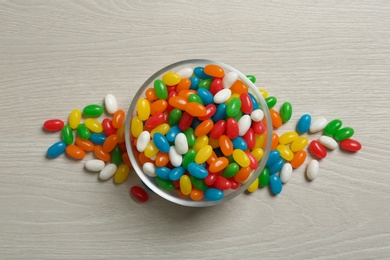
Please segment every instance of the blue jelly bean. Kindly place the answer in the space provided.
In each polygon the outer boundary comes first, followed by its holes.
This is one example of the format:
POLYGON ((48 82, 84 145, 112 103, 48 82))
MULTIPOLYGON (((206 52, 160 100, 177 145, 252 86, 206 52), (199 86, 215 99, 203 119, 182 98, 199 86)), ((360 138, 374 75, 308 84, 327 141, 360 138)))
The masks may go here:
POLYGON ((155 171, 156 175, 163 179, 168 180, 169 180, 170 171, 172 171, 169 168, 165 167, 157 167, 155 171))
POLYGON ((266 166, 270 166, 271 165, 278 160, 281 156, 280 157, 280 152, 277 150, 271 150, 267 161, 266 164, 266 166))
POLYGON ((189 162, 188 168, 187 168, 191 175, 195 177, 203 179, 204 178, 208 176, 208 172, 207 169, 193 162, 191 162, 190 164, 189 162))
POLYGON ((218 121, 226 118, 226 107, 227 105, 223 103, 224 104, 219 104, 216 109, 216 111, 212 118, 212 120, 214 123, 218 122, 218 121))
POLYGON ((236 137, 236 138, 232 140, 233 148, 236 149, 245 150, 249 147, 248 146, 245 140, 241 137, 236 137))
POLYGON ((212 201, 216 201, 221 200, 224 196, 224 192, 221 190, 214 188, 209 188, 204 192, 204 196, 206 200, 212 201))
POLYGON ((281 158, 277 159, 274 163, 269 166, 268 165, 269 174, 271 175, 275 174, 281 170, 284 164, 284 159, 280 157, 281 158))
POLYGON ((297 126, 297 132, 300 134, 306 133, 309 130, 311 122, 311 116, 308 114, 304 114, 299 120, 297 126))
POLYGON ((66 150, 66 146, 67 146, 65 142, 61 141, 60 141, 58 142, 57 142, 48 148, 47 152, 47 156, 51 158, 55 158, 62 154, 66 150))
POLYGON ((203 121, 200 120, 196 117, 194 117, 192 123, 191 122, 191 127, 192 129, 196 129, 196 127, 203 121))
POLYGON ((177 125, 173 126, 169 129, 169 130, 166 135, 166 139, 170 142, 174 142, 176 137, 180 132, 181 134, 181 131, 177 125))
POLYGON ((89 140, 93 143, 95 144, 102 145, 103 145, 103 144, 107 137, 105 134, 101 133, 92 133, 90 136, 89 140))
POLYGON ((191 84, 190 89, 194 90, 198 89, 198 86, 200 82, 200 79, 198 77, 194 76, 193 76, 191 77, 190 78, 191 84))
POLYGON ((253 110, 255 110, 259 108, 259 105, 256 99, 253 95, 254 94, 252 94, 248 92, 249 95, 251 99, 253 107, 253 110))
POLYGON ((213 98, 213 96, 210 91, 204 88, 200 88, 197 93, 198 95, 201 99, 205 106, 211 104, 213 104, 214 103, 213 98))
POLYGON ((204 68, 202 67, 195 67, 193 71, 194 75, 201 79, 208 79, 212 78, 212 77, 204 73, 204 68))
POLYGON ((276 174, 270 176, 270 180, 269 180, 272 193, 276 195, 280 193, 282 190, 282 183, 280 179, 276 174))
POLYGON ((179 180, 182 175, 184 175, 185 171, 185 169, 181 166, 174 168, 170 171, 169 175, 169 179, 173 181, 179 180))
POLYGON ((153 141, 158 150, 164 153, 170 152, 169 151, 170 149, 170 145, 167 139, 163 134, 159 133, 155 133, 153 136, 153 141))

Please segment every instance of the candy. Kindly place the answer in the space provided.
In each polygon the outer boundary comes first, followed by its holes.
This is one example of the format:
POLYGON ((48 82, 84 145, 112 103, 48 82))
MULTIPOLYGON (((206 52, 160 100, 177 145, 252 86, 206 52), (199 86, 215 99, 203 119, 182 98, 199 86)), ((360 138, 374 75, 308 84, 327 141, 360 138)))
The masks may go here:
POLYGON ((204 196, 206 200, 212 201, 216 201, 221 200, 224 196, 224 192, 221 190, 214 188, 209 188, 204 192, 204 196))
POLYGON ((169 150, 169 158, 172 165, 176 167, 180 166, 182 163, 183 158, 182 158, 181 154, 178 153, 175 147, 176 146, 171 146, 169 150))
POLYGON ((269 180, 272 193, 276 195, 280 193, 282 190, 282 183, 280 179, 277 175, 271 175, 269 180))
POLYGON ((232 93, 230 89, 223 89, 221 90, 215 94, 213 99, 214 103, 219 104, 223 103, 229 99, 232 93))
POLYGON ((311 153, 316 157, 320 159, 325 158, 327 156, 327 152, 325 148, 319 141, 315 140, 314 140, 310 142, 309 148, 311 153))
POLYGON ((247 78, 253 83, 257 82, 256 81, 256 77, 252 75, 246 75, 247 78))
POLYGON ((337 148, 338 146, 337 142, 333 138, 329 136, 324 135, 322 136, 318 139, 319 143, 320 143, 327 148, 333 150, 337 148))
POLYGON ((97 172, 102 170, 105 166, 105 165, 104 161, 96 159, 91 159, 93 160, 88 160, 85 164, 85 168, 90 171, 97 172))
POLYGON ((118 184, 120 184, 126 181, 129 175, 130 169, 126 164, 121 164, 117 169, 114 175, 114 182, 118 184))
POLYGON ((226 115, 229 117, 234 117, 239 113, 242 104, 240 99, 236 97, 234 98, 232 98, 226 106, 226 115))
POLYGON ((290 179, 291 178, 293 169, 291 164, 289 163, 285 163, 282 168, 280 172, 280 180, 281 180, 283 184, 288 182, 290 179))
POLYGON ((132 118, 131 127, 131 132, 132 136, 136 137, 136 138, 142 133, 143 129, 143 125, 142 120, 138 117, 137 116, 132 118))
POLYGON ((85 151, 90 152, 88 151, 93 151, 94 147, 94 144, 90 141, 89 140, 85 140, 79 137, 76 137, 75 144, 76 142, 76 145, 85 151))
POLYGON ((308 114, 304 114, 299 120, 297 126, 297 132, 300 134, 306 133, 309 130, 311 122, 311 116, 308 114))
POLYGON ((327 119, 323 117, 318 117, 320 118, 315 119, 311 124, 309 129, 310 133, 316 133, 323 130, 326 126, 328 122, 327 123, 327 119))
POLYGON ((268 185, 269 184, 270 176, 269 172, 268 167, 265 167, 260 174, 258 178, 259 182, 259 186, 262 187, 264 187, 268 185))
POLYGON ((248 192, 255 192, 257 189, 259 185, 259 180, 256 178, 247 189, 248 192))
POLYGON ((117 111, 118 107, 116 98, 111 94, 107 94, 104 99, 105 108, 109 114, 113 114, 117 111))
POLYGON ((250 114, 252 120, 255 122, 259 122, 263 119, 264 115, 264 112, 262 110, 258 109, 257 109, 253 111, 252 110, 251 116, 250 114))
POLYGON ((110 119, 106 118, 102 121, 102 123, 103 131, 106 136, 110 136, 116 133, 116 129, 113 127, 112 122, 110 119))
MULTIPOLYGON (((213 129, 214 125, 213 121, 209 119, 208 119, 199 124, 196 128, 194 133, 196 137, 197 137, 201 136, 206 135, 213 129)), ((211 135, 209 136, 213 138, 215 138, 211 136, 211 135)), ((225 121, 220 120, 223 122, 225 121)), ((226 129, 226 126, 225 127, 226 129)))
POLYGON ((73 143, 74 139, 73 133, 71 127, 69 125, 65 125, 62 129, 62 134, 61 132, 62 136, 61 134, 63 141, 67 144, 65 145, 69 145, 73 143))
POLYGON ((249 115, 243 115, 238 122, 239 132, 239 136, 242 136, 246 134, 246 133, 249 129, 251 125, 251 119, 249 115))
POLYGON ((342 125, 342 121, 338 119, 334 119, 328 123, 324 129, 324 134, 328 136, 334 136, 335 133, 340 129, 342 125))
POLYGON ((277 98, 273 96, 267 96, 269 97, 265 98, 265 101, 269 109, 273 108, 276 104, 277 102, 277 98))
POLYGON ((222 135, 219 140, 219 145, 222 152, 224 156, 230 156, 233 152, 233 148, 234 146, 232 142, 228 136, 224 135, 222 135))
POLYGON ((237 122, 234 118, 228 118, 226 122, 226 132, 227 136, 231 139, 235 139, 239 134, 239 126, 237 122))
POLYGON ((143 164, 143 172, 150 177, 154 177, 158 176, 156 174, 156 168, 154 164, 150 162, 146 162, 148 163, 143 164))
POLYGON ((171 170, 170 169, 169 175, 170 176, 168 176, 170 180, 174 181, 178 180, 182 177, 185 172, 185 169, 181 166, 175 168, 171 170))
POLYGON ((280 152, 277 150, 271 150, 267 161, 266 164, 266 166, 269 166, 276 162, 280 157, 280 152))
POLYGON ((51 158, 55 158, 59 156, 60 155, 65 152, 66 147, 66 143, 62 141, 58 141, 60 142, 57 142, 48 148, 47 152, 47 156, 51 158))
MULTIPOLYGON (((122 126, 125 119, 125 115, 124 111, 119 109, 120 110, 117 110, 114 114, 112 118, 112 123, 113 127, 117 129, 122 126)), ((140 118, 141 120, 143 119, 141 118, 140 118)))
POLYGON ((280 157, 280 158, 275 161, 274 163, 269 166, 268 165, 269 173, 271 175, 275 174, 281 170, 284 164, 284 159, 280 157))
POLYGON ((85 125, 91 132, 100 133, 103 131, 103 127, 102 127, 101 123, 96 120, 92 118, 87 118, 84 122, 85 125))
POLYGON ((275 128, 279 128, 283 123, 282 119, 280 115, 276 110, 272 109, 269 110, 272 122, 273 127, 275 128))
POLYGON ((309 163, 306 170, 306 175, 309 180, 313 180, 317 177, 319 170, 319 164, 317 160, 314 159, 309 162, 309 163))
POLYGON ((197 201, 201 200, 204 196, 204 195, 203 191, 200 191, 194 188, 191 190, 190 197, 193 201, 197 201))
POLYGON ((195 162, 198 164, 201 164, 207 161, 207 159, 211 156, 213 149, 210 145, 205 145, 199 150, 195 158, 195 162))
POLYGON ((191 74, 192 76, 194 70, 190 67, 186 67, 184 68, 183 68, 177 71, 176 74, 182 78, 187 78, 191 77, 191 74))
POLYGON ((165 153, 169 152, 170 148, 168 141, 165 136, 160 133, 155 133, 153 136, 153 142, 158 150, 165 153))
POLYGON ((280 152, 280 156, 284 159, 288 161, 291 161, 293 159, 294 155, 294 154, 288 146, 281 144, 277 146, 277 150, 280 152))
POLYGON ((108 164, 101 170, 99 174, 99 178, 102 180, 107 180, 111 178, 115 173, 117 169, 117 166, 115 164, 111 163, 109 164, 108 164))
POLYGON ((176 85, 180 82, 181 78, 177 73, 173 72, 166 72, 162 77, 162 81, 168 86, 172 86, 176 85))
POLYGON ((52 119, 44 122, 43 127, 46 131, 50 131, 52 132, 59 131, 63 128, 64 124, 65 123, 61 120, 57 119, 52 119))
MULTIPOLYGON (((218 139, 219 138, 225 133, 227 128, 227 124, 225 120, 220 120, 214 124, 212 123, 211 122, 213 121, 209 120, 211 121, 208 125, 212 126, 212 128, 210 132, 210 138, 214 139, 218 139)), ((204 135, 208 133, 209 132, 205 131, 209 129, 204 129, 206 130, 198 134, 204 133, 204 135)), ((196 131, 195 129, 195 133, 196 135, 196 131)), ((202 125, 204 123, 203 121, 202 125)))
POLYGON ((298 139, 298 133, 293 131, 289 132, 287 132, 283 134, 279 137, 279 143, 285 145, 293 142, 298 139))
POLYGON ((96 145, 93 150, 96 157, 101 160, 105 162, 106 162, 110 161, 111 157, 110 154, 104 151, 102 146, 98 145, 96 145))
POLYGON ((308 143, 308 138, 305 136, 301 136, 296 139, 296 140, 291 143, 290 149, 294 152, 296 152, 305 148, 308 143))
POLYGON ((97 117, 103 114, 104 110, 102 106, 94 104, 90 104, 92 105, 86 105, 88 106, 84 107, 83 112, 84 116, 91 117, 97 117))
POLYGON ((191 193, 192 187, 191 181, 189 177, 186 175, 182 175, 180 178, 180 191, 185 195, 189 195, 191 193))
POLYGON ((105 141, 107 137, 105 134, 101 133, 92 133, 90 136, 89 140, 93 143, 96 144, 103 145, 103 144, 105 141))
POLYGON ((337 141, 341 141, 349 138, 353 136, 354 132, 354 129, 350 127, 346 127, 339 129, 334 135, 334 139, 337 141))
POLYGON ((344 150, 352 152, 356 152, 360 150, 362 146, 361 145, 357 140, 351 139, 345 139, 340 142, 340 148, 344 150))
POLYGON ((281 120, 282 118, 283 123, 285 123, 291 119, 292 113, 292 106, 290 102, 284 102, 281 107, 280 112, 281 120))
POLYGON ((147 192, 146 194, 145 190, 138 186, 133 186, 130 190, 131 195, 138 201, 141 202, 146 202, 148 199, 149 198, 147 192))
POLYGON ((207 177, 208 173, 207 169, 206 169, 200 165, 193 162, 192 162, 188 164, 188 169, 189 173, 195 177, 205 179, 203 178, 207 177))
POLYGON ((305 151, 304 150, 300 150, 295 153, 293 158, 290 162, 291 165, 294 169, 297 168, 303 164, 305 160, 307 155, 305 151))
POLYGON ((222 174, 224 177, 229 178, 233 177, 237 174, 239 170, 239 166, 238 164, 233 162, 234 163, 230 163, 225 169, 222 174))
POLYGON ((81 119, 81 111, 79 109, 75 109, 70 113, 68 122, 70 127, 73 129, 76 129, 80 123, 81 119))
POLYGON ((225 74, 223 69, 217 65, 211 64, 204 66, 204 73, 209 76, 211 76, 217 78, 223 78, 225 74))
POLYGON ((116 146, 112 151, 110 155, 111 157, 111 162, 117 165, 121 164, 122 160, 122 153, 119 147, 120 146, 116 146))
POLYGON ((235 161, 236 162, 242 167, 248 167, 250 164, 250 160, 248 156, 244 151, 239 149, 235 149, 232 154, 235 161))
MULTIPOLYGON (((144 98, 142 98, 138 100, 137 105, 137 112, 140 119, 144 121, 145 120, 149 118, 151 111, 150 103, 144 98)), ((114 115, 116 115, 115 112, 114 115)), ((116 126, 115 128, 117 128, 116 126)))

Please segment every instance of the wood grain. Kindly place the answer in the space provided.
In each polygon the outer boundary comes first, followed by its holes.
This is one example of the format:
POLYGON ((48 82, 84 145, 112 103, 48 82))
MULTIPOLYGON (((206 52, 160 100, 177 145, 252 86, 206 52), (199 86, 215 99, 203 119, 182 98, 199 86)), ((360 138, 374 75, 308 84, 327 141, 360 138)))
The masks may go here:
POLYGON ((302 1, 275 1, 264 3, 256 1, 89 1, 0 1, 0 119, 0 259, 239 259, 385 259, 390 257, 390 188, 389 137, 390 5, 388 1, 328 1, 324 2, 302 1), (99 181, 96 175, 84 172, 83 163, 72 161, 65 156, 49 161, 45 156, 46 148, 59 139, 59 135, 42 132, 42 123, 50 117, 66 120, 71 109, 98 102, 109 92, 117 97, 120 107, 126 110, 137 88, 153 73, 167 64, 187 58, 207 58, 222 61, 258 78, 258 85, 278 97, 279 103, 290 101, 294 107, 293 118, 277 132, 293 129, 302 113, 309 113, 314 117, 341 118, 345 125, 355 127, 355 137, 365 146, 360 152, 352 155, 335 150, 320 163, 321 171, 317 179, 309 184, 303 176, 304 167, 298 168, 280 196, 272 197, 267 189, 260 189, 252 195, 244 194, 225 204, 210 208, 197 209, 178 206, 152 195, 148 204, 138 204, 131 199, 128 192, 131 185, 141 184, 135 173, 122 185, 99 181))

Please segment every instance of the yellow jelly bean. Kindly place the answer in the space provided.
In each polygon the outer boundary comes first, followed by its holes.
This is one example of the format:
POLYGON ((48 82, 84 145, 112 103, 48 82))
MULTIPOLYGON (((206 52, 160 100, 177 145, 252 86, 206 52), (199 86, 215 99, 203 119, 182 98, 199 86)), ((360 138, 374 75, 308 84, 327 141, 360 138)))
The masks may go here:
POLYGON ((125 131, 125 127, 126 126, 122 125, 117 129, 116 134, 118 137, 118 143, 123 143, 125 141, 125 137, 124 133, 125 131))
POLYGON ((257 177, 255 180, 247 189, 248 192, 253 192, 257 190, 259 184, 258 179, 257 177))
POLYGON ((81 119, 81 115, 82 115, 81 111, 79 109, 75 109, 70 113, 68 123, 69 121, 69 125, 72 129, 76 129, 80 123, 81 119))
POLYGON ((166 72, 162 77, 162 81, 168 86, 173 86, 177 85, 180 81, 181 79, 180 75, 179 75, 174 72, 166 72))
POLYGON ((129 166, 128 166, 125 164, 121 164, 117 169, 114 175, 114 179, 115 183, 120 184, 124 182, 125 182, 128 177, 130 170, 129 166))
POLYGON ((146 147, 144 151, 144 155, 148 158, 151 158, 155 156, 159 151, 152 140, 150 140, 146 147))
POLYGON ((203 135, 205 136, 201 136, 196 139, 195 144, 193 147, 196 151, 198 151, 203 147, 207 145, 208 145, 209 141, 208 137, 206 136, 208 135, 203 135))
POLYGON ((150 115, 151 111, 151 109, 150 104, 147 99, 143 98, 142 98, 138 100, 137 105, 137 113, 140 119, 143 120, 143 121, 148 119, 150 115))
POLYGON ((143 130, 143 123, 141 119, 138 116, 134 116, 131 123, 131 132, 132 136, 137 138, 142 132, 143 130))
MULTIPOLYGON (((248 167, 250 164, 250 160, 248 156, 244 151, 239 149, 235 149, 233 152, 233 158, 237 164, 238 163, 241 167, 248 167)), ((200 151, 199 152, 200 154, 200 151)))
POLYGON ((283 134, 279 137, 279 143, 284 145, 287 144, 291 143, 297 139, 298 137, 298 133, 294 131, 290 131, 292 132, 287 132, 283 134))
POLYGON ((254 148, 263 148, 263 147, 265 140, 265 134, 259 135, 260 134, 255 134, 255 144, 254 148))
POLYGON ((214 139, 210 138, 209 141, 209 145, 214 149, 218 148, 219 146, 219 139, 214 139))
POLYGON ((251 153, 255 158, 258 162, 263 156, 264 152, 262 148, 255 148, 255 149, 251 151, 251 153))
POLYGON ((260 92, 263 97, 264 98, 268 97, 268 91, 263 89, 260 89, 260 92))
POLYGON ((152 136, 156 133, 161 133, 162 135, 166 135, 167 133, 170 129, 170 128, 169 124, 165 123, 163 124, 162 124, 158 126, 151 131, 151 136, 154 137, 152 136))
POLYGON ((180 191, 185 195, 189 195, 191 193, 192 189, 192 184, 190 178, 186 175, 182 175, 180 178, 180 191))
POLYGON ((101 123, 96 120, 92 118, 87 118, 84 123, 87 128, 91 131, 97 133, 101 133, 103 131, 103 127, 102 127, 101 123))
POLYGON ((227 104, 234 98, 240 98, 240 94, 236 93, 234 93, 234 95, 233 93, 227 101, 225 101, 225 104, 227 104))
POLYGON ((277 146, 277 150, 280 152, 280 156, 284 159, 288 161, 291 161, 293 159, 294 155, 294 154, 291 149, 288 146, 281 144, 277 146))
MULTIPOLYGON (((213 149, 210 145, 206 145, 199 149, 199 150, 196 155, 195 160, 195 161, 197 164, 201 164, 207 161, 208 158, 212 155, 213 149)), ((248 159, 249 161, 249 158, 248 159)))
POLYGON ((302 137, 298 137, 295 141, 291 143, 290 148, 293 152, 296 152, 305 148, 308 143, 308 138, 304 136, 300 136, 302 137))

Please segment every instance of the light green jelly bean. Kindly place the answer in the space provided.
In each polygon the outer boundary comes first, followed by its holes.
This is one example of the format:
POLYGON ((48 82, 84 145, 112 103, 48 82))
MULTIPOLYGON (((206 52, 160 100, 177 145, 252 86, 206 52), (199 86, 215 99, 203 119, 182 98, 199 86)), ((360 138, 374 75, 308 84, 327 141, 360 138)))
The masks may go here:
POLYGON ((336 132, 340 129, 342 125, 342 121, 338 119, 334 119, 328 123, 324 129, 324 134, 328 136, 334 136, 336 132))
POLYGON ((354 129, 350 127, 345 127, 340 129, 335 133, 334 138, 337 141, 341 141, 349 138, 353 136, 354 132, 354 129))
POLYGON ((227 105, 226 108, 226 113, 227 117, 235 117, 239 112, 241 108, 241 100, 239 98, 235 97, 234 99, 233 97, 227 105))
POLYGON ((224 177, 229 178, 234 176, 238 172, 240 167, 239 166, 237 163, 230 163, 225 169, 222 174, 224 177))
POLYGON ((273 108, 276 104, 277 102, 277 98, 273 96, 268 96, 270 97, 265 98, 265 101, 269 109, 273 108))
POLYGON ((292 115, 292 106, 290 102, 284 102, 282 105, 280 112, 280 116, 281 116, 283 122, 286 122, 290 120, 292 115))
POLYGON ((158 98, 162 100, 166 100, 168 97, 168 93, 167 88, 164 82, 163 81, 158 79, 154 81, 154 87, 155 93, 158 98))
POLYGON ((89 129, 84 125, 86 124, 79 124, 78 128, 77 126, 77 131, 78 137, 79 135, 82 139, 87 140, 89 139, 91 134, 89 129))
POLYGON ((102 106, 94 104, 92 104, 85 107, 84 106, 83 113, 84 115, 90 117, 97 117, 103 114, 104 110, 104 108, 102 106))
POLYGON ((257 82, 256 81, 256 77, 252 75, 246 75, 247 78, 253 83, 257 82))
POLYGON ((198 88, 205 88, 205 89, 209 90, 212 82, 212 79, 206 79, 204 80, 203 80, 199 83, 198 88))

